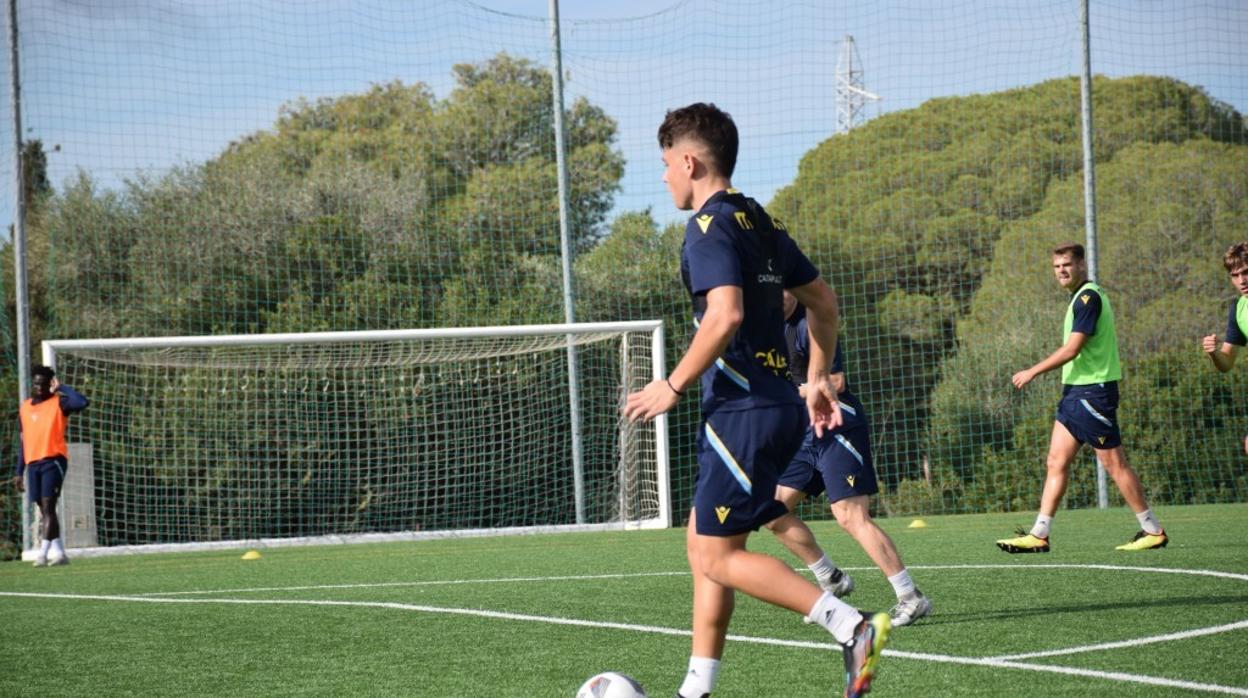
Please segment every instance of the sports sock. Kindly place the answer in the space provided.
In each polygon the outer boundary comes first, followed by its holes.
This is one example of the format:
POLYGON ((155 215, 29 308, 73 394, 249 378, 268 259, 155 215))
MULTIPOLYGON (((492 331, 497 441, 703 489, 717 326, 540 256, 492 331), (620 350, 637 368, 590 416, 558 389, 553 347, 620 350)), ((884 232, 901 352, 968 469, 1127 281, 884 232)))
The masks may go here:
POLYGON ((892 586, 899 601, 905 600, 920 595, 907 569, 903 568, 899 573, 887 578, 892 586))
POLYGON ((716 683, 720 660, 703 657, 691 656, 688 669, 685 678, 678 691, 679 696, 698 698, 712 692, 716 683))
POLYGON ((58 537, 51 542, 51 549, 52 553, 59 557, 64 557, 65 555, 62 539, 58 537))
POLYGON ((41 541, 40 556, 47 558, 51 544, 50 540, 45 539, 41 541))
POLYGON ((861 612, 837 598, 831 592, 825 592, 812 608, 806 619, 811 622, 817 623, 829 631, 839 643, 843 644, 853 638, 854 632, 858 625, 864 619, 861 612))
POLYGON ((825 555, 820 556, 820 559, 808 565, 808 567, 821 584, 827 584, 835 581, 834 577, 839 570, 835 564, 825 555))
POLYGON ((1030 532, 1034 536, 1045 539, 1049 538, 1050 529, 1053 517, 1039 514, 1030 532))
POLYGON ((1150 509, 1146 509, 1136 514, 1136 517, 1142 529, 1149 534, 1160 534, 1163 530, 1150 509))

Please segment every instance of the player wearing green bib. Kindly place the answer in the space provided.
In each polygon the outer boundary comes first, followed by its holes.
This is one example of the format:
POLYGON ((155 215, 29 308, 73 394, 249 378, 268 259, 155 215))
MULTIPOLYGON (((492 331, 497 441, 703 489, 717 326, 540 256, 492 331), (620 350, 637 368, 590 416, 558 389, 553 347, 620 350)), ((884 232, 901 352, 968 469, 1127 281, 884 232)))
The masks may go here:
POLYGON ((997 541, 997 547, 1008 553, 1049 552, 1049 530, 1068 483, 1070 466, 1083 443, 1090 445, 1135 514, 1141 528, 1133 540, 1115 549, 1133 551, 1166 547, 1168 537, 1148 507, 1140 481, 1126 460, 1116 415, 1119 400, 1118 383, 1121 377, 1113 310, 1105 290, 1088 279, 1084 248, 1080 244, 1066 243, 1053 250, 1053 270, 1058 283, 1072 293, 1065 317, 1062 346, 1042 361, 1013 375, 1012 382, 1020 390, 1040 374, 1062 367, 1063 394, 1057 410, 1046 466, 1047 472, 1038 516, 1030 531, 1019 530, 1016 537, 997 541))
MULTIPOLYGON (((1231 246, 1224 256, 1223 263, 1229 274, 1232 283, 1241 295, 1231 303, 1225 340, 1219 347, 1216 334, 1203 337, 1202 348, 1219 372, 1226 372, 1233 368, 1239 348, 1248 345, 1248 240, 1231 246)), ((1244 452, 1248 455, 1248 436, 1244 436, 1244 452)))

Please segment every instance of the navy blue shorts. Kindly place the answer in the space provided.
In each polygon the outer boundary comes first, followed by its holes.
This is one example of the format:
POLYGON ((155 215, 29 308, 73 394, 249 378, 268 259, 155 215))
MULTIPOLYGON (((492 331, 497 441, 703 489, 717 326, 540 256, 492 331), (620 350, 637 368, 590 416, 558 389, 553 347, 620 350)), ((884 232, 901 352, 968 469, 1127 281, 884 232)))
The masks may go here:
POLYGON ((1081 443, 1085 443, 1096 449, 1112 449, 1121 445, 1121 436, 1116 415, 1119 402, 1119 394, 1117 381, 1102 384, 1082 385, 1065 385, 1055 418, 1081 443))
POLYGON ((46 459, 27 465, 26 470, 26 485, 29 501, 36 504, 42 498, 59 497, 64 480, 66 463, 56 459, 46 459))
POLYGON ((787 513, 785 506, 775 498, 776 484, 781 473, 801 444, 807 420, 804 406, 786 405, 737 411, 715 412, 704 419, 699 437, 697 451, 699 468, 694 499, 697 533, 702 535, 729 536, 751 531, 787 513))
POLYGON ((802 447, 781 476, 778 484, 802 491, 810 497, 826 492, 828 501, 832 503, 855 496, 878 494, 878 483, 872 460, 869 427, 863 424, 847 428, 843 427, 819 439, 815 438, 813 431, 808 429, 802 447))

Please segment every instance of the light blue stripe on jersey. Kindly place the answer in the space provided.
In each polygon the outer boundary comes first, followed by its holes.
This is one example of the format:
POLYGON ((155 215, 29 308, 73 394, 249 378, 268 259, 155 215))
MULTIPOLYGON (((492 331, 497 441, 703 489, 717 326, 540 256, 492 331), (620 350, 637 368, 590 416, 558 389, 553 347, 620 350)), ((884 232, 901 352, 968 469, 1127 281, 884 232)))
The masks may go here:
POLYGON ((1112 422, 1092 407, 1086 399, 1081 399, 1080 402, 1083 407, 1095 418, 1099 421, 1108 426, 1113 426, 1112 422))
POLYGON ((837 441, 856 458, 861 465, 865 462, 860 452, 856 450, 852 444, 847 438, 840 434, 835 434, 834 436, 837 441))
POLYGON ((839 406, 843 411, 856 416, 856 410, 851 407, 845 403, 838 401, 839 406))
POLYGON ((749 478, 708 422, 705 426, 705 431, 709 443, 720 457, 721 461, 725 464, 747 494, 752 493, 752 484, 749 478))
POLYGON ((716 360, 715 365, 731 380, 744 390, 749 391, 750 387, 748 379, 730 366, 721 358, 716 360))
MULTIPOLYGON (((715 360, 715 366, 737 385, 748 392, 750 388, 749 380, 743 375, 734 369, 720 358, 715 360)), ((695 316, 693 320, 695 328, 699 328, 700 324, 695 316)))

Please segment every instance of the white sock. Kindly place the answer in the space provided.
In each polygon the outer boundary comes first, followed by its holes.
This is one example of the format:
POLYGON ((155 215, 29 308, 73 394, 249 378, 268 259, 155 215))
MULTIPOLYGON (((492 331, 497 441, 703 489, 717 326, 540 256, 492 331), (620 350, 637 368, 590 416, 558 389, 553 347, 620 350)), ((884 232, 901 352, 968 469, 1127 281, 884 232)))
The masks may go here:
POLYGON ((816 561, 807 566, 821 584, 830 584, 833 576, 837 571, 837 566, 824 554, 816 561))
POLYGON ((51 542, 51 549, 54 554, 59 557, 64 557, 65 555, 62 539, 58 537, 51 542))
POLYGON ((899 573, 887 578, 892 586, 899 601, 905 600, 918 595, 918 591, 907 569, 903 568, 899 573))
POLYGON ((45 539, 41 541, 40 556, 47 558, 51 544, 50 540, 45 539))
POLYGON ((713 690, 716 683, 720 660, 710 658, 691 656, 688 669, 685 678, 678 691, 678 695, 693 698, 699 698, 705 694, 710 694, 713 690))
POLYGON ((1030 532, 1034 536, 1045 539, 1049 538, 1050 528, 1054 517, 1039 514, 1030 532))
POLYGON ((1163 530, 1150 508, 1145 510, 1136 514, 1136 517, 1142 529, 1149 534, 1160 534, 1163 530))
POLYGON ((863 619, 861 612, 842 601, 829 592, 825 592, 812 608, 806 619, 811 622, 819 624, 829 631, 839 643, 844 644, 852 639, 856 628, 863 619))

